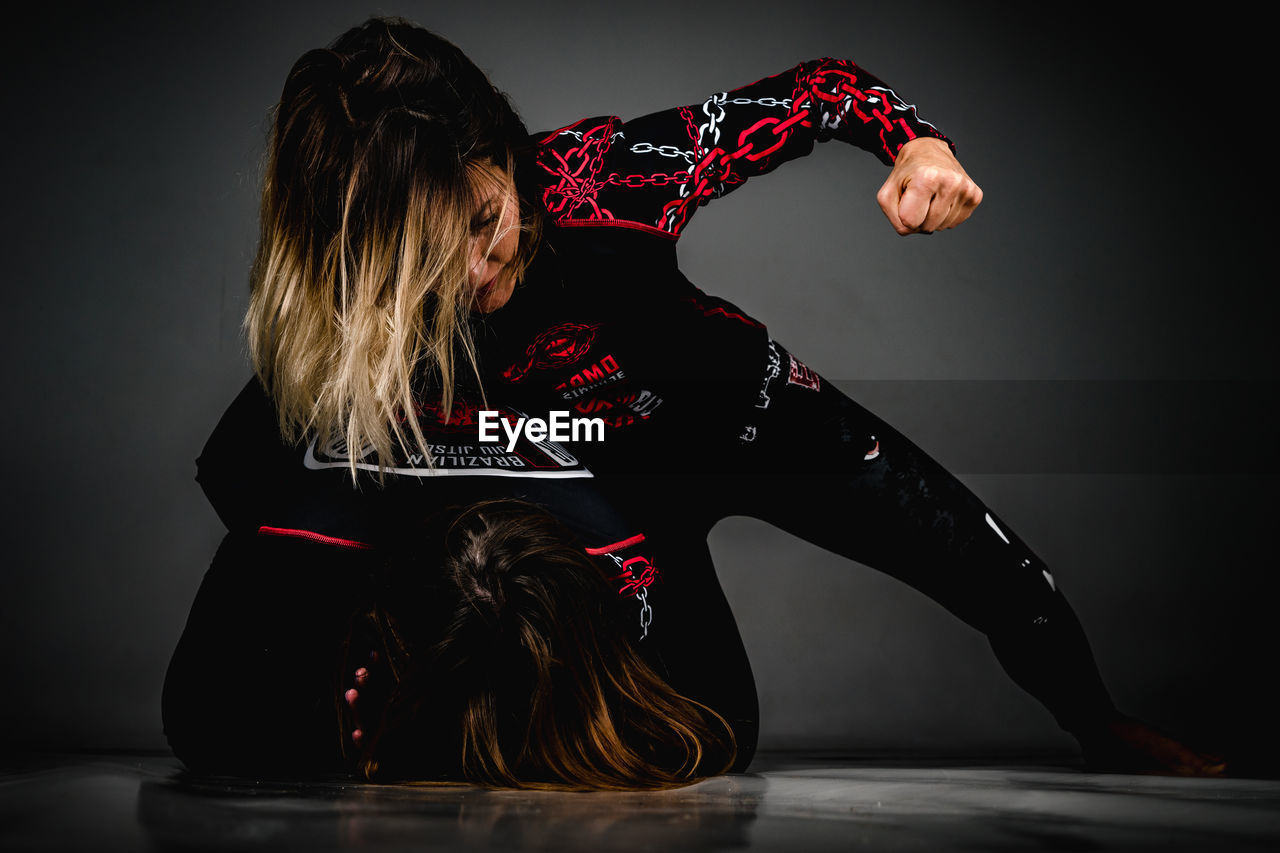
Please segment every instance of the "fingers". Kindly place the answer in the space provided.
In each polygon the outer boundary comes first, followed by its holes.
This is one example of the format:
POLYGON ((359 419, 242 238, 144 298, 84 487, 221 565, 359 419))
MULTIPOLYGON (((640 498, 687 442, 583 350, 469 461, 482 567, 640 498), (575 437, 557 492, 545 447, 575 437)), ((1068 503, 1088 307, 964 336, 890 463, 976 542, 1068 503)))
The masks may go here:
MULTIPOLYGON (((345 691, 343 697, 352 712, 353 728, 351 734, 352 741, 358 746, 362 746, 365 737, 363 716, 368 716, 366 712, 370 711, 370 702, 377 704, 376 699, 367 688, 371 686, 371 676, 369 668, 363 666, 356 669, 353 674, 353 679, 356 686, 345 691), (362 698, 362 689, 366 695, 362 698)), ((376 652, 370 652, 370 667, 377 663, 378 657, 376 652)))
MULTIPOLYGON (((360 722, 357 704, 359 699, 359 693, 357 689, 352 688, 345 691, 344 698, 348 705, 352 710, 355 723, 351 733, 352 741, 359 747, 364 739, 364 734, 360 722)), ((361 670, 357 670, 357 683, 360 679, 358 674, 361 670)))
MULTIPOLYGON (((370 739, 370 729, 377 731, 380 717, 384 710, 389 687, 388 680, 378 675, 379 652, 370 652, 368 665, 359 667, 351 673, 354 685, 341 695, 343 700, 351 710, 351 739, 358 747, 365 748, 365 742, 370 739)), ((372 735, 372 739, 376 739, 376 735, 372 735)))
POLYGON ((887 184, 878 196, 882 209, 897 233, 904 235, 912 233, 926 233, 953 228, 966 221, 982 199, 982 190, 965 176, 932 167, 909 176, 898 197, 894 199, 895 187, 887 184))
POLYGON ((935 204, 935 189, 923 180, 913 180, 908 183, 899 201, 899 217, 905 230, 899 230, 900 235, 922 231, 931 232, 936 229, 940 218, 938 214, 942 205, 941 199, 935 204))
POLYGON ((904 236, 914 230, 915 225, 909 226, 904 224, 900 215, 901 190, 891 174, 877 194, 877 201, 882 211, 896 232, 904 236))
POLYGON ((953 228, 967 220, 982 200, 982 190, 967 174, 943 142, 931 139, 917 139, 903 147, 888 178, 877 193, 877 202, 897 234, 926 233, 953 228))
POLYGON ((962 183, 957 187, 948 216, 941 228, 946 229, 955 227, 967 220, 972 213, 982 201, 983 193, 978 185, 966 177, 962 183))

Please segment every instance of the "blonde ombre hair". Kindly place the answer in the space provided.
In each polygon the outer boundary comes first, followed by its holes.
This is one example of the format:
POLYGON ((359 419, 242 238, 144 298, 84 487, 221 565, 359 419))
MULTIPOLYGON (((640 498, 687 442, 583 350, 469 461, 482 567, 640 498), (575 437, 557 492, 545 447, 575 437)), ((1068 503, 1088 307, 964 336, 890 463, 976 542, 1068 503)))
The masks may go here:
POLYGON ((537 215, 514 192, 515 160, 528 135, 506 98, 457 47, 427 31, 396 19, 373 19, 343 35, 330 48, 308 51, 291 69, 275 114, 261 202, 261 235, 251 279, 251 300, 245 323, 254 370, 276 404, 282 436, 294 442, 312 434, 346 444, 352 471, 373 452, 384 469, 397 453, 420 452, 430 465, 430 454, 416 415, 424 399, 450 413, 460 366, 480 379, 468 322, 473 294, 467 278, 473 238, 487 239, 490 250, 502 236, 474 221, 480 201, 497 195, 501 206, 520 204, 521 244, 510 266, 517 281, 530 261, 539 231, 537 215))

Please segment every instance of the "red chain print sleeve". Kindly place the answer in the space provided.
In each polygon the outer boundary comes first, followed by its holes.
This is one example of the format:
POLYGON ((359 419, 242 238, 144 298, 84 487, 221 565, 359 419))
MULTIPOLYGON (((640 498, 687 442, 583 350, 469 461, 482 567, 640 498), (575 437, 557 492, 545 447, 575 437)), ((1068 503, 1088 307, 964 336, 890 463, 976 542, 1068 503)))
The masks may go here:
POLYGON ((920 136, 947 139, 880 80, 849 61, 826 58, 808 62, 739 89, 713 94, 701 103, 658 112, 625 123, 613 116, 590 118, 551 133, 540 141, 538 164, 543 203, 560 226, 609 226, 634 228, 676 240, 697 208, 737 188, 751 176, 767 173, 784 162, 808 154, 816 142, 837 139, 864 148, 889 165, 905 143, 920 136))

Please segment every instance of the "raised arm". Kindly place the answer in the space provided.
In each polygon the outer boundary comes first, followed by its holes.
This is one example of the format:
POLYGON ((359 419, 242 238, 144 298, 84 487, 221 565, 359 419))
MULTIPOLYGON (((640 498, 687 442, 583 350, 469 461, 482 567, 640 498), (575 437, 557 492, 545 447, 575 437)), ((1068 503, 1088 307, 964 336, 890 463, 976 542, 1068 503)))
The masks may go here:
POLYGON ((746 180, 811 151, 815 142, 837 139, 864 148, 895 168, 876 197, 886 216, 900 234, 951 228, 963 221, 981 200, 981 191, 954 158, 949 141, 882 81, 847 60, 824 59, 810 61, 742 88, 711 95, 701 103, 658 112, 625 123, 614 115, 586 119, 542 138, 538 161, 544 204, 561 226, 611 225, 637 228, 677 239, 698 207, 737 188, 746 180))

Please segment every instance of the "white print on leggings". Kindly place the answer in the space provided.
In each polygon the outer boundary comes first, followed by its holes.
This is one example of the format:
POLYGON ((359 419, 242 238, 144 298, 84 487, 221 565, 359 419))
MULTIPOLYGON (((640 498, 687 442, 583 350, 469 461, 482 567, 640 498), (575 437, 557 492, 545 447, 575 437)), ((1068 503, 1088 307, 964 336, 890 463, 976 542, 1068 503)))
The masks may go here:
MULTIPOLYGON (((1010 540, 996 523, 991 514, 989 512, 985 514, 985 521, 1006 545, 1011 544, 1010 540)), ((1056 592, 1056 584, 1050 572, 1046 569, 1042 569, 1041 573, 1051 589, 1056 592)), ((1031 559, 1023 558, 1021 565, 1024 568, 1031 566, 1031 559)))
POLYGON ((768 340, 768 347, 769 352, 766 369, 756 405, 760 409, 767 409, 771 402, 769 391, 772 381, 781 374, 781 356, 774 341, 768 340))
MULTIPOLYGON (((759 409, 767 409, 772 402, 771 387, 774 380, 782 374, 781 354, 775 342, 771 338, 768 342, 768 354, 766 368, 755 407, 759 409)), ((786 384, 799 386, 814 391, 820 390, 820 376, 788 352, 789 361, 786 384)), ((739 441, 746 443, 754 441, 758 433, 756 425, 745 425, 739 441)), ((865 458, 872 459, 878 452, 878 448, 865 458)))

